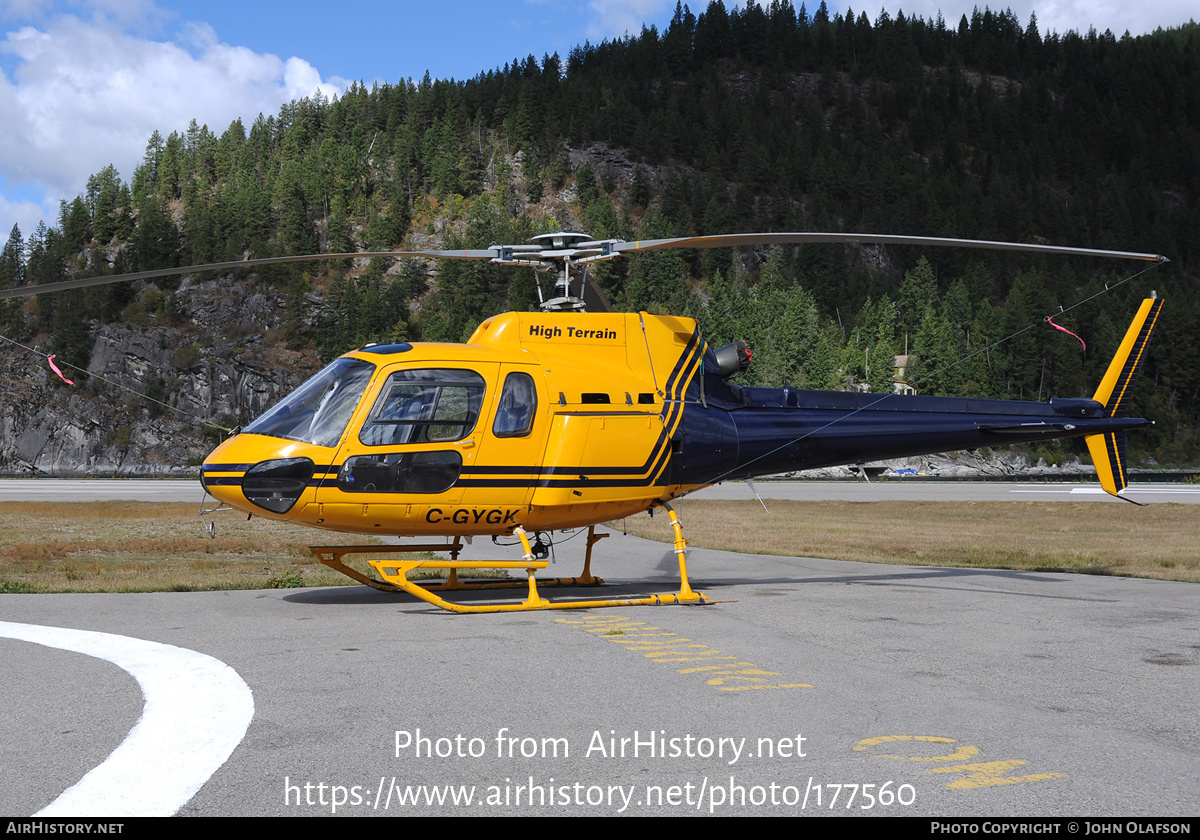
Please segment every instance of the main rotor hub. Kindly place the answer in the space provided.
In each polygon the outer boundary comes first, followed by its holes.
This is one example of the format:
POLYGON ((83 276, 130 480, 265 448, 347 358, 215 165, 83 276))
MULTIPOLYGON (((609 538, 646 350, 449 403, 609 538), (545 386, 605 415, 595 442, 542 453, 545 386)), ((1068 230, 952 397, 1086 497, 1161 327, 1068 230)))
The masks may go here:
POLYGON ((587 233, 562 231, 534 236, 529 245, 491 245, 498 253, 491 263, 503 265, 528 265, 540 273, 553 272, 557 275, 551 299, 544 298, 540 283, 538 287, 539 307, 542 311, 585 311, 584 290, 587 277, 587 263, 612 259, 621 255, 612 248, 621 239, 595 240, 587 233), (578 293, 572 292, 572 281, 578 279, 578 293))
POLYGON ((580 232, 569 232, 561 231, 556 233, 544 234, 533 237, 531 241, 545 247, 557 250, 567 249, 584 242, 591 240, 590 235, 580 232))

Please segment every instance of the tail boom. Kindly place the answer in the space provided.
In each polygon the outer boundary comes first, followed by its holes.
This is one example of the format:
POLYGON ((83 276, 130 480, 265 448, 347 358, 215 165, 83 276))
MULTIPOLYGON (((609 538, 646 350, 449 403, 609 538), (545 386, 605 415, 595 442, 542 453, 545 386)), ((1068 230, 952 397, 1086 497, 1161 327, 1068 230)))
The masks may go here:
POLYGON ((1085 437, 1103 489, 1116 496, 1127 485, 1125 433, 1152 424, 1148 420, 1126 416, 1127 401, 1163 302, 1153 297, 1143 302, 1093 398, 1055 399, 1045 403, 985 399, 808 391, 786 388, 737 387, 711 371, 701 374, 705 383, 703 393, 694 384, 688 392, 681 426, 673 438, 668 484, 700 486, 722 480, 958 450, 1069 437, 1085 437))

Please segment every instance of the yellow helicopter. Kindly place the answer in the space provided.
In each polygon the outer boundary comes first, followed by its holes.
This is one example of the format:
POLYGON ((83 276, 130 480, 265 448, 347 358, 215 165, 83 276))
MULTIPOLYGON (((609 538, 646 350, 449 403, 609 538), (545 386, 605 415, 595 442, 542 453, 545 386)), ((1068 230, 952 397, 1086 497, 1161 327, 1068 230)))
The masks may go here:
POLYGON ((1151 422, 1125 416, 1128 396, 1163 301, 1153 297, 1143 302, 1094 397, 1036 402, 742 387, 731 380, 752 361, 743 341, 713 349, 690 318, 638 313, 587 312, 587 266, 638 251, 774 244, 857 243, 984 248, 1165 262, 1161 255, 972 240, 833 233, 743 234, 627 242, 564 232, 535 237, 529 244, 473 250, 356 253, 251 260, 63 282, 0 292, 0 299, 125 280, 316 259, 376 257, 486 260, 556 274, 554 293, 536 312, 509 312, 483 321, 466 344, 408 343, 372 345, 344 354, 214 450, 203 462, 200 480, 205 490, 224 505, 251 514, 342 532, 386 536, 453 538, 453 543, 311 547, 321 562, 377 589, 406 592, 455 613, 712 602, 689 586, 683 530, 670 501, 712 483, 787 471, 1064 437, 1085 437, 1104 489, 1116 496, 1126 485, 1124 433, 1151 422), (681 574, 678 593, 631 598, 547 600, 537 586, 600 585, 590 568, 597 524, 655 508, 667 511, 681 574), (588 528, 585 567, 579 577, 537 581, 536 572, 547 567, 546 531, 588 528), (519 561, 460 560, 465 538, 516 535, 524 550, 519 561), (528 584, 528 596, 520 603, 461 604, 447 601, 437 591, 528 584), (384 555, 449 549, 450 560, 370 558, 377 579, 344 562, 347 554, 384 555), (527 582, 465 583, 457 571, 483 567, 526 570, 527 582), (447 582, 432 585, 408 579, 421 567, 448 569, 447 582))

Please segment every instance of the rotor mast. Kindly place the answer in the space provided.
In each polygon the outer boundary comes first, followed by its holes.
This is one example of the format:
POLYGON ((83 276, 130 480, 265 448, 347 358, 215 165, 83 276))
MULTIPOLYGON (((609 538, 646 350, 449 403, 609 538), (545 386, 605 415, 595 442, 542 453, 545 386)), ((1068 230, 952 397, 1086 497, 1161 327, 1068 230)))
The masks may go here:
POLYGON ((497 245, 490 246, 498 253, 490 262, 500 265, 524 265, 532 267, 538 273, 554 273, 555 279, 552 295, 549 299, 545 298, 540 282, 537 287, 540 310, 548 312, 585 311, 584 289, 587 278, 587 263, 610 259, 620 256, 611 246, 622 240, 595 240, 587 233, 560 231, 533 237, 530 245, 511 246, 497 245), (572 288, 572 281, 578 278, 577 293, 572 288))

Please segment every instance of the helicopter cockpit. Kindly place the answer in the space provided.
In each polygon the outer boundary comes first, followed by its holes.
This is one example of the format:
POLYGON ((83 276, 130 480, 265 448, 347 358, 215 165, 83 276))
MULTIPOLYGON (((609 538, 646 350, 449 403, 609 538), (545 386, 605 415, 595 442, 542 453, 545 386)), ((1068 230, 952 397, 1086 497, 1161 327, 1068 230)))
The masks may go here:
MULTIPOLYGON (((490 436, 497 439, 527 438, 534 429, 539 396, 534 378, 522 370, 507 370, 497 383, 494 363, 481 361, 476 369, 427 358, 413 359, 414 367, 399 367, 386 357, 412 351, 412 344, 367 346, 358 352, 386 358, 376 361, 353 354, 337 359, 242 430, 243 434, 279 438, 299 444, 274 449, 281 456, 250 465, 239 483, 247 499, 256 506, 278 514, 287 513, 308 487, 349 494, 442 494, 456 487, 464 466, 464 454, 469 461, 483 441, 476 432, 482 417, 488 417, 490 436), (337 451, 325 455, 304 447, 304 443, 337 451), (494 403, 488 389, 498 387, 494 403)), ((209 464, 203 474, 206 487, 215 487, 235 481, 222 464, 209 464)), ((322 500, 337 503, 327 492, 322 500)))

